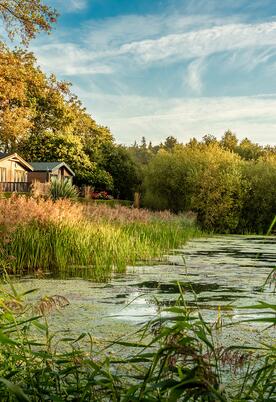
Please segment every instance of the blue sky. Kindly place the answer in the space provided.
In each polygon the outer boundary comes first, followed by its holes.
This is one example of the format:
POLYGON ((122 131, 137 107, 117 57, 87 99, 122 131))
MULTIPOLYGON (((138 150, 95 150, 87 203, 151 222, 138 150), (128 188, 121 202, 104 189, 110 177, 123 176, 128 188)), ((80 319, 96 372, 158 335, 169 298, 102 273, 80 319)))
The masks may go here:
POLYGON ((184 142, 193 136, 200 138, 208 132, 219 137, 229 128, 241 138, 246 136, 256 142, 276 144, 276 0, 47 0, 60 11, 60 18, 51 36, 42 35, 32 43, 31 48, 35 53, 42 68, 57 75, 59 79, 70 80, 73 84, 73 90, 80 98, 87 109, 100 124, 108 125, 119 143, 130 144, 144 136, 156 144, 171 134, 184 142))

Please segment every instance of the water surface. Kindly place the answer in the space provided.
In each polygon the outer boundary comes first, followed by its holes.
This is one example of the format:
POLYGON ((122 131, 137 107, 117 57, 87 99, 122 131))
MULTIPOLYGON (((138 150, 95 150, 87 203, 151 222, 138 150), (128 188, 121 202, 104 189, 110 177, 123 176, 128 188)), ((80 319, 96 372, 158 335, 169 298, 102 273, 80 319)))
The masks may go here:
MULTIPOLYGON (((182 247, 174 251, 168 256, 166 263, 132 267, 128 267, 126 274, 116 275, 110 283, 102 284, 95 283, 87 279, 78 278, 60 279, 39 279, 27 278, 21 279, 17 285, 22 290, 34 288, 39 288, 36 297, 58 294, 67 298, 70 303, 64 310, 51 316, 52 325, 60 331, 69 330, 77 335, 82 332, 89 332, 96 337, 112 338, 129 333, 135 329, 139 323, 144 322, 154 316, 162 307, 173 305, 179 294, 179 282, 188 305, 195 308, 199 306, 204 316, 209 322, 214 322, 218 315, 218 310, 222 311, 225 320, 235 321, 246 315, 246 311, 239 310, 238 306, 254 305, 258 300, 272 302, 274 297, 272 287, 267 286, 263 291, 262 286, 271 270, 276 264, 276 237, 240 236, 215 236, 210 238, 203 238, 192 240, 182 247)), ((237 339, 241 339, 248 335, 248 331, 262 331, 247 325, 234 335, 237 339)))

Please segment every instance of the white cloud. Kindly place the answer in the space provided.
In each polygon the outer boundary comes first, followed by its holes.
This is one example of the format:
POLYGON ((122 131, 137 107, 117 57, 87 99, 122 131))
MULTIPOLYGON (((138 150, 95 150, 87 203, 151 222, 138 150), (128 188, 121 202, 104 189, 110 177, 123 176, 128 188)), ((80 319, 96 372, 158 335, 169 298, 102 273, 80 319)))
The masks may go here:
MULTIPOLYGON (((109 125, 120 143, 130 143, 144 135, 149 139, 159 142, 169 135, 175 135, 182 141, 186 141, 193 136, 200 137, 208 132, 219 136, 229 128, 236 132, 240 137, 247 136, 258 142, 275 144, 276 134, 276 94, 271 97, 267 96, 175 98, 166 97, 166 86, 161 82, 153 97, 137 96, 137 83, 146 88, 148 82, 142 82, 136 75, 138 69, 146 69, 153 65, 162 68, 167 64, 178 62, 182 70, 186 69, 183 81, 198 97, 205 88, 203 78, 207 77, 208 57, 217 53, 226 52, 222 59, 224 72, 236 65, 240 70, 250 72, 261 64, 274 70, 273 59, 276 53, 276 22, 268 22, 252 24, 241 23, 237 20, 229 20, 222 21, 209 16, 181 16, 164 14, 160 16, 123 16, 101 20, 87 22, 70 34, 71 41, 67 40, 66 31, 47 39, 47 44, 42 43, 34 48, 40 64, 49 72, 53 71, 61 78, 68 75, 77 77, 81 75, 110 74, 102 79, 97 76, 83 79, 81 88, 74 87, 80 98, 96 120, 105 125, 109 125), (131 76, 137 79, 136 86, 129 84, 131 76), (156 92, 162 93, 162 97, 157 97, 156 92)), ((171 75, 172 91, 178 83, 171 75)), ((234 76, 229 75, 230 84, 234 76)))
POLYGON ((174 135, 181 141, 187 141, 193 136, 200 138, 207 133, 211 133, 219 137, 228 129, 234 130, 240 138, 247 136, 254 141, 265 144, 276 144, 276 94, 272 96, 218 97, 187 98, 183 99, 176 98, 162 99, 155 97, 123 96, 113 96, 93 93, 93 103, 89 102, 89 93, 79 88, 78 93, 86 102, 88 108, 97 121, 110 127, 118 141, 127 144, 133 143, 134 139, 139 140, 143 135, 157 143, 170 135, 174 135))
MULTIPOLYGON (((255 24, 233 24, 217 25, 199 30, 199 21, 203 26, 210 25, 212 20, 205 17, 191 17, 187 18, 172 16, 165 18, 165 16, 127 16, 87 23, 71 35, 79 39, 79 43, 66 43, 56 42, 52 38, 52 43, 41 44, 33 48, 44 68, 53 67, 58 58, 63 60, 63 65, 57 63, 58 73, 63 73, 63 66, 66 74, 83 74, 87 68, 87 75, 99 70, 98 66, 102 64, 104 73, 110 73, 119 69, 133 68, 134 69, 145 68, 150 65, 161 65, 197 59, 204 59, 213 54, 228 51, 233 59, 238 54, 238 63, 245 69, 252 69, 260 63, 264 63, 275 54, 276 44, 276 22, 270 22, 255 24), (163 33, 176 31, 178 33, 168 34, 163 33)), ((189 65, 187 83, 199 94, 202 87, 200 77, 203 63, 198 61, 189 65)), ((213 24, 222 22, 214 20, 213 24)), ((64 40, 61 34, 59 40, 64 40)))
POLYGON ((72 43, 62 44, 58 43, 57 43, 36 47, 32 47, 35 53, 39 64, 42 68, 48 72, 53 72, 57 75, 62 76, 105 74, 110 74, 114 71, 111 66, 105 63, 101 63, 93 60, 93 55, 83 48, 79 47, 72 43))
POLYGON ((57 9, 62 11, 62 13, 75 12, 77 12, 83 10, 87 7, 88 3, 89 0, 55 0, 57 4, 56 3, 56 7, 57 9))
POLYGON ((204 59, 198 59, 190 63, 185 74, 184 81, 184 82, 195 94, 200 95, 203 87, 202 76, 204 68, 206 67, 204 63, 204 59))
POLYGON ((69 7, 73 10, 82 10, 86 8, 87 6, 87 0, 69 0, 69 7))
POLYGON ((147 64, 164 61, 173 61, 201 57, 205 57, 215 53, 245 48, 260 48, 268 46, 276 47, 276 22, 266 22, 268 23, 250 24, 229 24, 206 29, 164 36, 158 39, 152 40, 145 40, 124 44, 118 51, 118 55, 125 54, 132 54, 139 62, 147 64))

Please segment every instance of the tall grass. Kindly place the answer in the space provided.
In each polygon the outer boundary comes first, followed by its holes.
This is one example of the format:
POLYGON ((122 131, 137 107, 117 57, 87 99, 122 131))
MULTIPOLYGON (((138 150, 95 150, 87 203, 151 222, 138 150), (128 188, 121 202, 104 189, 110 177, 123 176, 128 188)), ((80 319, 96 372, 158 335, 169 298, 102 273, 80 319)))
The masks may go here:
POLYGON ((149 260, 153 258, 161 258, 165 252, 184 243, 187 239, 200 234, 194 223, 185 217, 175 216, 167 212, 159 213, 152 213, 148 211, 131 209, 120 206, 113 208, 95 205, 86 207, 79 204, 59 199, 57 202, 29 199, 21 197, 7 200, 0 200, 0 212, 2 264, 7 270, 7 262, 11 273, 22 274, 26 272, 62 272, 75 270, 76 275, 80 275, 88 269, 91 277, 96 280, 106 280, 110 278, 113 272, 123 272, 128 264, 133 265, 138 260, 149 260))

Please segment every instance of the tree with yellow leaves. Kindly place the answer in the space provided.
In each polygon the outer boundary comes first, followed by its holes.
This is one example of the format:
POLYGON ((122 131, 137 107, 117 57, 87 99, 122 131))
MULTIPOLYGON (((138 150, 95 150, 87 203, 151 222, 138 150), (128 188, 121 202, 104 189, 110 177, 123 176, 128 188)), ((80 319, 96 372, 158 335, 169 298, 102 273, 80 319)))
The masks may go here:
POLYGON ((31 39, 35 38, 38 32, 43 31, 48 33, 51 31, 53 23, 55 23, 58 15, 56 10, 48 6, 41 0, 0 0, 0 18, 2 21, 5 29, 10 39, 14 39, 15 36, 19 36, 23 44, 27 45, 31 39))

